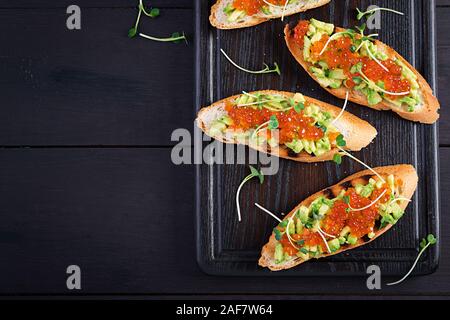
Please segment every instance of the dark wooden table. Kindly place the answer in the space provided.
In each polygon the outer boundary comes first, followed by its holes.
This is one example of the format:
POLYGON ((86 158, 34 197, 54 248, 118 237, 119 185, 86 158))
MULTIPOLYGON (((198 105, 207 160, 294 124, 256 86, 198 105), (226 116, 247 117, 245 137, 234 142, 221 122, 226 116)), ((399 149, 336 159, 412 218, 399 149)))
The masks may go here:
POLYGON ((142 21, 141 28, 154 35, 165 36, 183 29, 191 40, 189 45, 151 42, 139 39, 129 40, 125 36, 135 17, 134 0, 80 0, 76 1, 24 0, 2 0, 0 4, 0 283, 1 295, 68 294, 175 296, 197 295, 260 295, 357 296, 374 295, 397 296, 444 296, 450 294, 450 218, 445 210, 450 204, 450 114, 449 66, 450 0, 438 0, 439 98, 442 105, 440 128, 441 188, 442 203, 441 224, 441 258, 439 270, 431 276, 411 278, 404 285, 375 292, 367 291, 364 278, 307 279, 225 278, 207 276, 198 269, 195 256, 194 171, 193 166, 174 166, 170 160, 171 145, 170 134, 176 128, 193 128, 193 4, 191 0, 155 0, 150 3, 162 10, 160 19, 142 21), (66 7, 73 2, 82 8, 82 30, 70 32, 66 27, 66 7), (82 268, 82 290, 77 292, 66 290, 66 267, 73 263, 82 268))

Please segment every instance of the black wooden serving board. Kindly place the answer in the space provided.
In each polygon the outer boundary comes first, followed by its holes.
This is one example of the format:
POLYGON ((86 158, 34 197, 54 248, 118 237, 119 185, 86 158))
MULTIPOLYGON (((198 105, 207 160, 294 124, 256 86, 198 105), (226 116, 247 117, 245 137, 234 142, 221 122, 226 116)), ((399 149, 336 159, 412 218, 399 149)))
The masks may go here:
MULTIPOLYGON (((197 170, 197 259, 200 266, 206 273, 214 275, 255 276, 324 276, 365 275, 367 266, 374 264, 380 266, 383 275, 402 275, 408 270, 417 254, 420 239, 430 233, 439 236, 439 213, 437 139, 437 125, 416 124, 402 119, 390 112, 380 112, 350 103, 348 111, 368 121, 378 129, 378 136, 371 145, 355 155, 373 167, 405 163, 413 164, 417 169, 420 180, 416 193, 404 216, 395 227, 371 244, 331 257, 309 262, 287 271, 273 272, 258 267, 257 262, 262 247, 268 240, 276 221, 252 205, 257 202, 274 212, 288 212, 306 197, 364 168, 347 157, 339 167, 332 162, 315 164, 307 164, 281 160, 278 175, 268 176, 262 186, 254 179, 243 188, 241 195, 242 223, 238 222, 234 198, 237 187, 249 171, 246 165, 198 165, 197 170)), ((377 30, 381 40, 397 50, 419 70, 434 88, 436 79, 435 60, 435 50, 434 1, 424 0, 373 1, 335 0, 328 5, 289 17, 283 22, 278 19, 250 28, 223 31, 213 28, 208 21, 209 11, 213 1, 196 0, 196 110, 217 100, 245 91, 269 89, 299 92, 338 106, 342 105, 343 101, 331 96, 310 78, 289 53, 283 38, 283 28, 286 23, 297 21, 301 18, 315 18, 333 23, 338 26, 351 27, 357 26, 355 7, 365 8, 372 4, 396 9, 405 13, 405 16, 382 13, 382 30, 377 30), (253 75, 242 72, 230 65, 220 53, 221 47, 239 64, 254 70, 259 70, 264 62, 271 64, 275 61, 281 65, 282 75, 253 75)), ((438 265, 439 246, 435 246, 425 253, 413 274, 428 274, 435 271, 438 265)))

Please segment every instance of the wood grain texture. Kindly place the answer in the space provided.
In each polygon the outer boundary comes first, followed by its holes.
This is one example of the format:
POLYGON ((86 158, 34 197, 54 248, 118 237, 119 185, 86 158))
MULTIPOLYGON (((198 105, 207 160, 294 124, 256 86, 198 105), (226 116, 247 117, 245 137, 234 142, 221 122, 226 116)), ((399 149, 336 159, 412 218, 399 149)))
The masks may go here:
MULTIPOLYGON (((194 212, 194 173, 191 167, 178 167, 170 164, 170 151, 165 149, 68 149, 30 149, 0 150, 0 242, 0 294, 73 294, 65 289, 65 269, 68 264, 78 263, 83 270, 82 294, 186 294, 309 295, 369 296, 378 295, 450 295, 450 232, 443 232, 441 237, 442 253, 440 268, 433 275, 411 278, 400 286, 392 287, 383 286, 381 291, 368 291, 363 277, 325 279, 321 278, 281 278, 223 277, 210 277, 201 272, 197 266, 195 257, 194 212)), ((450 166, 443 166, 441 172, 443 209, 450 206, 450 166)), ((441 163, 450 163, 450 149, 441 149, 441 163)), ((450 215, 443 215, 441 222, 443 230, 450 230, 450 215)), ((383 277, 382 284, 394 279, 383 277)))
MULTIPOLYGON (((267 240, 275 224, 271 218, 262 214, 254 205, 255 201, 274 212, 287 212, 309 195, 335 183, 350 174, 360 171, 363 167, 348 159, 339 168, 333 163, 304 165, 281 160, 278 175, 268 177, 262 187, 251 183, 241 194, 242 211, 244 215, 242 223, 237 223, 234 197, 237 186, 248 173, 246 166, 218 165, 212 170, 206 166, 200 166, 198 180, 200 184, 198 215, 199 263, 205 272, 216 275, 273 275, 269 271, 258 268, 256 263, 261 247, 267 240)), ((436 221, 437 208, 436 185, 436 127, 419 125, 403 120, 389 112, 380 112, 350 104, 348 111, 369 122, 377 128, 378 136, 373 144, 355 155, 371 166, 379 166, 404 163, 413 164, 418 170, 420 181, 415 201, 397 226, 376 242, 343 255, 307 263, 299 268, 276 274, 277 277, 288 275, 303 276, 319 275, 323 276, 353 274, 365 274, 366 265, 377 262, 385 273, 401 274, 407 270, 409 260, 415 255, 418 238, 422 234, 438 232, 436 221)), ((283 38, 284 23, 278 20, 262 24, 253 28, 225 31, 211 29, 207 22, 208 6, 204 5, 196 9, 198 15, 197 28, 201 29, 198 40, 200 50, 197 56, 198 100, 199 107, 240 92, 267 89, 301 92, 308 96, 336 105, 342 105, 342 101, 330 96, 304 72, 287 50, 283 38), (230 65, 220 54, 220 47, 240 64, 252 69, 258 69, 264 63, 279 62, 282 72, 282 78, 275 75, 259 76, 245 74, 230 65)), ((433 85, 434 79, 434 44, 430 35, 432 23, 429 2, 415 1, 397 1, 393 8, 406 13, 406 17, 395 15, 383 15, 384 28, 379 31, 381 40, 394 48, 421 71, 433 85), (388 26, 395 26, 395 32, 388 26)), ((345 27, 356 25, 354 10, 357 6, 363 8, 369 5, 368 1, 346 1, 344 7, 333 2, 329 5, 289 18, 288 22, 313 17, 345 27)), ((437 253, 436 249, 429 257, 428 263, 421 264, 419 272, 431 272, 435 268, 437 253)), ((379 5, 387 7, 389 3, 381 1, 379 5)))
MULTIPOLYGON (((95 7, 102 8, 129 8, 136 7, 139 2, 138 0, 79 0, 75 1, 67 0, 60 0, 56 1, 52 0, 3 0, 0 4, 0 8, 22 8, 26 9, 43 8, 66 8, 70 5, 75 4, 83 8, 91 8, 95 7)), ((161 8, 192 8, 193 4, 192 0, 144 0, 143 3, 149 6, 161 8)))
POLYGON ((450 30, 450 22, 448 18, 450 14, 450 7, 442 7, 437 9, 437 30, 438 52, 438 90, 439 98, 443 107, 441 110, 442 119, 439 123, 440 135, 439 137, 441 145, 450 146, 450 110, 446 106, 450 105, 450 94, 449 90, 450 86, 449 76, 450 72, 450 42, 449 38, 450 30))
MULTIPOLYGON (((162 292, 176 289, 178 281, 169 281, 168 275, 175 276, 179 271, 183 261, 193 260, 188 250, 193 251, 194 225, 192 214, 194 181, 192 168, 180 167, 170 164, 170 150, 166 149, 18 149, 0 150, 0 252, 0 293, 65 293, 66 267, 71 264, 78 264, 82 270, 83 292, 162 292), (177 252, 178 244, 183 245, 183 251, 177 252), (157 279, 162 281, 154 288, 157 279)), ((196 264, 191 263, 191 270, 196 264)))
MULTIPOLYGON (((0 56, 0 85, 2 92, 0 99, 0 145, 171 145, 170 136, 173 129, 180 128, 193 128, 192 106, 193 76, 192 67, 193 45, 153 42, 140 38, 128 39, 127 34, 129 28, 134 24, 136 9, 93 9, 82 10, 82 30, 70 32, 65 25, 66 17, 65 10, 53 9, 19 10, 0 10, 0 40, 3 44, 0 56)), ((159 19, 142 19, 140 30, 154 36, 167 37, 175 31, 184 31, 193 42, 192 9, 167 9, 159 19)))

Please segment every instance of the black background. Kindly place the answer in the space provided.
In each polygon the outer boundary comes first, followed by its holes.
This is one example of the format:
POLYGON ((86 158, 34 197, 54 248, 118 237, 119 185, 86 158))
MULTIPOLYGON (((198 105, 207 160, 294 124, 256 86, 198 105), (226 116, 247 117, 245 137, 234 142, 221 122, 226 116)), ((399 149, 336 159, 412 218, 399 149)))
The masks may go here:
POLYGON ((38 1, 0 1, 0 295, 73 294, 174 296, 199 295, 333 295, 359 296, 379 294, 388 296, 411 295, 425 296, 448 295, 450 291, 450 219, 446 211, 450 200, 450 112, 445 108, 450 99, 448 75, 449 65, 450 0, 437 0, 439 98, 442 106, 440 127, 441 193, 441 258, 439 271, 430 276, 412 278, 401 286, 368 292, 363 278, 310 279, 224 278, 207 276, 198 269, 195 256, 194 167, 173 165, 170 160, 170 134, 176 127, 192 128, 194 82, 193 5, 192 0, 155 0, 150 3, 161 9, 162 16, 156 20, 142 19, 141 29, 158 36, 167 36, 176 31, 184 31, 191 40, 190 45, 159 43, 138 39, 128 40, 126 34, 136 18, 135 1, 118 0, 38 1), (74 292, 66 290, 66 266, 76 264, 82 268, 82 291, 74 292), (66 27, 66 6, 77 3, 82 9, 82 31, 69 31, 66 27))

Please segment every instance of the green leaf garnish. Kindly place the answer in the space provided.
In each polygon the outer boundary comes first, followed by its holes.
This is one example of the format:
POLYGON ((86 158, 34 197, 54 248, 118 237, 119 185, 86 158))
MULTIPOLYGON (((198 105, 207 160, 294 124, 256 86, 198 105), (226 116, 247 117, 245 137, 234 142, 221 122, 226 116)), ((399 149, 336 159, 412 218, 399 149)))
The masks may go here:
POLYGON ((358 21, 364 18, 366 15, 370 17, 372 15, 377 11, 386 11, 401 15, 404 15, 404 13, 397 11, 392 9, 379 7, 380 8, 376 8, 366 11, 362 12, 359 8, 355 9, 357 10, 357 19, 358 21))
POLYGON ((361 82, 363 81, 361 77, 357 76, 352 78, 354 83, 359 84, 363 83, 361 82))
POLYGON ((276 61, 275 63, 274 61, 274 68, 272 69, 265 63, 263 63, 264 68, 261 70, 256 71, 250 70, 240 66, 229 57, 223 49, 220 49, 221 52, 230 63, 238 69, 247 73, 254 74, 261 74, 276 73, 281 76, 281 72, 279 66, 276 61))
POLYGON ((281 228, 286 228, 288 223, 288 222, 289 221, 285 220, 281 222, 278 226, 281 228))
POLYGON ((300 251, 301 252, 304 254, 308 254, 310 252, 305 248, 301 248, 300 251))
POLYGON ((421 249, 419 253, 412 266, 405 276, 399 280, 395 282, 386 284, 389 286, 398 284, 404 281, 412 272, 416 266, 421 256, 426 249, 430 246, 436 244, 437 240, 433 234, 429 234, 426 239, 422 239, 420 243, 420 247, 421 249))
POLYGON ((255 177, 258 177, 261 185, 264 181, 264 177, 263 173, 252 166, 249 166, 250 168, 251 173, 243 179, 243 180, 239 186, 236 193, 236 203, 238 216, 238 220, 241 221, 241 217, 239 199, 240 192, 244 184, 250 180, 255 177))
POLYGON ((346 146, 346 141, 344 139, 343 135, 341 134, 337 136, 336 141, 337 146, 342 147, 346 146))
POLYGON ((174 33, 170 36, 172 37, 164 38, 155 37, 147 35, 141 33, 139 34, 140 36, 150 40, 162 42, 167 42, 180 43, 183 39, 187 44, 187 39, 184 33, 181 34, 177 32, 174 33))
POLYGON ((303 111, 305 107, 304 103, 300 102, 299 103, 294 105, 294 109, 297 113, 301 113, 303 111))
POLYGON ((433 245, 437 242, 437 240, 433 234, 429 234, 427 237, 427 239, 428 243, 429 243, 433 245))
POLYGON ((152 8, 149 15, 150 17, 154 18, 160 15, 160 10, 157 8, 152 8))
POLYGON ((279 125, 279 123, 277 117, 274 115, 273 114, 270 118, 269 122, 268 127, 269 130, 273 130, 278 129, 279 125))
POLYGON ((299 240, 296 242, 299 246, 303 246, 305 242, 305 241, 306 240, 303 239, 299 240))
POLYGON ((343 197, 343 201, 345 204, 349 204, 350 202, 350 197, 347 195, 343 197))
POLYGON ((337 153, 333 156, 333 160, 336 164, 340 165, 342 162, 342 156, 338 153, 337 153))
POLYGON ((134 27, 130 28, 128 32, 128 37, 133 39, 136 35, 138 31, 138 28, 140 20, 143 12, 146 16, 153 18, 159 16, 160 12, 158 8, 152 8, 150 12, 147 12, 142 2, 142 0, 139 0, 138 8, 138 12, 134 27))
POLYGON ((250 165, 249 165, 252 177, 258 177, 259 181, 260 179, 260 183, 261 185, 264 181, 264 176, 262 172, 262 171, 257 170, 257 169, 250 165))
POLYGON ((276 240, 279 241, 281 240, 282 236, 282 234, 280 230, 276 228, 273 229, 273 230, 275 237, 276 240))
POLYGON ((360 32, 360 34, 364 36, 364 33, 366 28, 366 24, 365 23, 360 26, 356 26, 355 28, 360 32))

